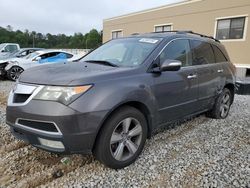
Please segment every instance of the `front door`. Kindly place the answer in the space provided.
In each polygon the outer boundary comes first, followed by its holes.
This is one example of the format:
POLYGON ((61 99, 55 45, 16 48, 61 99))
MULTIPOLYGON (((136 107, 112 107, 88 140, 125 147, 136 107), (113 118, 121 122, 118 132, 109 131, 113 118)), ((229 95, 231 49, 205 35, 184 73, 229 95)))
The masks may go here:
POLYGON ((153 75, 154 83, 153 90, 158 106, 159 124, 163 124, 183 117, 196 112, 198 108, 197 100, 198 96, 198 82, 197 77, 196 68, 192 66, 192 54, 190 48, 190 44, 189 40, 185 39, 176 39, 169 43, 157 59, 158 62, 161 63, 167 59, 178 60, 182 62, 182 68, 178 71, 169 71, 163 72, 158 75, 153 75))

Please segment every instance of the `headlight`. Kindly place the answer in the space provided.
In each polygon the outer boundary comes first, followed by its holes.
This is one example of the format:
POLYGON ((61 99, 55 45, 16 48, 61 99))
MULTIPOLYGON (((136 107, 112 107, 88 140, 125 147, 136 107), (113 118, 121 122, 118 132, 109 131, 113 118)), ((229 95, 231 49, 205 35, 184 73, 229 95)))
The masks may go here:
POLYGON ((56 101, 64 104, 67 105, 72 102, 82 94, 88 91, 92 86, 93 85, 87 85, 83 86, 69 87, 49 86, 45 86, 34 98, 34 99, 41 100, 45 100, 56 101))

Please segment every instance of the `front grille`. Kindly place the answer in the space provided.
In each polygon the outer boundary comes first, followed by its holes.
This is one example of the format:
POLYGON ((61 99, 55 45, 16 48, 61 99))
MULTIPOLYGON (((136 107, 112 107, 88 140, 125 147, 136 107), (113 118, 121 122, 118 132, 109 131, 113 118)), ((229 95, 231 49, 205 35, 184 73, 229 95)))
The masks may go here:
POLYGON ((14 94, 13 102, 16 103, 22 103, 26 102, 26 100, 32 95, 30 94, 14 94))
POLYGON ((48 122, 42 122, 38 121, 30 120, 19 119, 17 123, 20 125, 30 128, 42 131, 57 133, 58 133, 58 129, 56 127, 54 123, 48 122))

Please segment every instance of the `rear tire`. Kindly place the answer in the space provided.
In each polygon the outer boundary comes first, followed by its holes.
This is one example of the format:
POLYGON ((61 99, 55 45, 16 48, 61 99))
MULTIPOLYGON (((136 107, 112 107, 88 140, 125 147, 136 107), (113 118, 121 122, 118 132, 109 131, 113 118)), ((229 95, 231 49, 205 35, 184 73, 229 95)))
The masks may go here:
POLYGON ((147 136, 147 122, 143 114, 137 109, 132 107, 127 106, 121 108, 114 112, 111 116, 106 122, 101 130, 100 134, 98 136, 94 150, 94 154, 97 159, 104 164, 109 167, 114 169, 118 169, 123 168, 133 163, 138 157, 143 149, 147 136))
POLYGON ((212 118, 219 119, 224 119, 228 116, 232 102, 232 94, 229 89, 225 88, 224 88, 220 95, 217 98, 213 107, 211 111, 208 112, 208 116, 212 118))
POLYGON ((24 69, 18 66, 14 66, 10 68, 7 72, 7 78, 10 80, 15 81, 19 78, 20 74, 24 71, 24 69))

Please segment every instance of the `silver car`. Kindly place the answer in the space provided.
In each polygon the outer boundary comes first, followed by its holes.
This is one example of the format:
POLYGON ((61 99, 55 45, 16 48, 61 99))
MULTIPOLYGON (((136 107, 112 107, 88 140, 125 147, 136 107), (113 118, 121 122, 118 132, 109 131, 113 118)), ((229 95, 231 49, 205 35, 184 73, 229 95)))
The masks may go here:
POLYGON ((0 63, 0 76, 2 77, 6 77, 10 80, 14 81, 18 79, 21 73, 25 70, 32 67, 41 66, 45 64, 65 62, 74 60, 74 55, 70 53, 64 51, 58 50, 40 50, 42 51, 37 51, 32 53, 28 55, 23 58, 14 58, 6 60, 1 60, 0 63))

